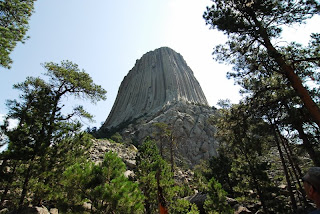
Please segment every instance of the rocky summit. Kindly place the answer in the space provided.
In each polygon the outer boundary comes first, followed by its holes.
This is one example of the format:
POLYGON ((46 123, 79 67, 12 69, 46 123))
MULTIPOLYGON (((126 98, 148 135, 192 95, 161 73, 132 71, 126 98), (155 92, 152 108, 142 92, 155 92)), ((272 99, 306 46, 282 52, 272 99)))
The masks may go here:
POLYGON ((172 142, 174 142, 174 150, 178 160, 189 165, 194 165, 198 163, 203 159, 207 159, 216 154, 217 143, 214 137, 215 128, 210 124, 209 120, 215 113, 214 108, 209 107, 208 103, 199 83, 193 74, 193 72, 180 54, 167 47, 163 47, 144 54, 141 59, 137 60, 135 65, 121 83, 116 100, 110 113, 107 119, 99 131, 100 135, 105 136, 109 133, 119 132, 125 141, 137 142, 140 143, 148 136, 153 136, 156 131, 155 124, 160 123, 167 124, 172 131, 172 142))

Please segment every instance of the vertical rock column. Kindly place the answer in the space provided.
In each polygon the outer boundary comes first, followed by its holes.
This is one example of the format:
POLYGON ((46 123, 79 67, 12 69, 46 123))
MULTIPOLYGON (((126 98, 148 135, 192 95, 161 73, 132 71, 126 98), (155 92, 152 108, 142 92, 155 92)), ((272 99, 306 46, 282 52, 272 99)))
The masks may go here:
POLYGON ((152 114, 159 110, 165 105, 180 101, 208 105, 206 98, 198 82, 194 76, 192 71, 186 63, 182 56, 171 49, 167 47, 163 47, 144 54, 140 60, 137 60, 135 65, 129 72, 122 82, 120 86, 116 100, 110 113, 103 127, 108 129, 117 126, 123 122, 132 120, 146 114, 152 114))

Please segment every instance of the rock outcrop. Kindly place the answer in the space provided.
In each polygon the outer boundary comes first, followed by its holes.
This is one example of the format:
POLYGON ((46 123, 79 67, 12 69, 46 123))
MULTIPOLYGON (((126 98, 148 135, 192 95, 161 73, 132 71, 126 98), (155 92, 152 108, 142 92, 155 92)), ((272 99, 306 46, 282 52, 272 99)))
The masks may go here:
POLYGON ((90 160, 97 164, 102 163, 106 152, 112 151, 113 152, 117 154, 123 161, 126 165, 128 170, 132 170, 136 167, 135 158, 138 151, 136 147, 133 145, 128 145, 116 143, 113 143, 108 140, 103 139, 105 140, 93 140, 93 144, 92 147, 89 152, 90 156, 90 160))
POLYGON ((209 106, 200 85, 193 74, 192 70, 188 66, 182 56, 170 48, 164 47, 147 53, 138 61, 121 83, 116 100, 110 113, 107 119, 100 129, 99 132, 101 136, 106 136, 106 133, 115 132, 119 132, 126 141, 136 142, 141 143, 145 137, 151 136, 155 130, 154 123, 165 123, 173 132, 175 140, 175 148, 177 159, 189 165, 194 165, 198 163, 203 159, 207 159, 216 154, 216 150, 217 144, 214 138, 215 129, 209 122, 209 118, 215 114, 215 110, 209 106))
POLYGON ((182 56, 166 46, 147 53, 139 60, 137 60, 134 67, 123 80, 119 89, 117 97, 110 114, 109 114, 108 118, 103 126, 107 128, 114 127, 125 121, 131 120, 145 114, 151 114, 159 111, 162 107, 175 101, 182 101, 199 104, 208 105, 206 98, 198 82, 194 76, 192 71, 187 65, 182 56))
MULTIPOLYGON (((116 153, 121 160, 126 164, 126 168, 125 177, 135 177, 134 171, 136 168, 136 157, 138 150, 134 145, 130 144, 124 144, 113 142, 108 141, 110 140, 102 139, 96 139, 92 141, 93 145, 89 151, 90 156, 90 160, 96 164, 102 164, 105 154, 110 151, 116 153)), ((191 185, 194 179, 194 172, 189 169, 176 168, 174 172, 174 179, 179 183, 187 183, 191 185)))
MULTIPOLYGON (((168 124, 168 128, 172 130, 175 146, 176 160, 182 164, 193 165, 200 163, 201 160, 208 159, 212 156, 216 156, 217 143, 214 137, 215 128, 210 124, 209 119, 214 114, 214 110, 209 107, 190 104, 182 102, 177 102, 169 105, 165 106, 154 115, 146 116, 140 118, 135 121, 119 131, 123 138, 132 142, 143 142, 144 138, 148 136, 153 137, 157 130, 154 124, 161 123, 168 124)), ((167 151, 169 148, 168 142, 165 142, 167 151)))

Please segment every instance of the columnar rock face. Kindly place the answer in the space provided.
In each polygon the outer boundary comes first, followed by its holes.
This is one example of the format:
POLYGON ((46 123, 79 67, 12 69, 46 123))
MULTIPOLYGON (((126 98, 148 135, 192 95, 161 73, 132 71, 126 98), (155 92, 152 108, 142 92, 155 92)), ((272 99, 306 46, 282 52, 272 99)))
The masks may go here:
POLYGON ((156 132, 155 123, 165 123, 173 131, 176 157, 185 164, 192 165, 199 163, 202 159, 206 159, 216 155, 217 143, 214 138, 215 128, 209 123, 209 118, 215 114, 215 110, 209 107, 205 96, 197 80, 181 55, 169 48, 163 47, 147 53, 139 60, 138 59, 134 67, 123 80, 119 89, 117 97, 112 109, 106 121, 100 129, 99 132, 103 134, 115 130, 121 134, 125 141, 142 143, 146 136, 152 136, 156 132))
POLYGON ((149 114, 157 111, 167 104, 177 101, 182 101, 199 104, 208 105, 206 98, 198 82, 195 78, 192 71, 188 66, 182 56, 171 49, 166 47, 163 47, 151 52, 146 53, 141 59, 137 61, 134 67, 123 80, 119 89, 117 98, 109 115, 104 127, 108 128, 117 126, 122 122, 133 119, 145 114, 149 114))

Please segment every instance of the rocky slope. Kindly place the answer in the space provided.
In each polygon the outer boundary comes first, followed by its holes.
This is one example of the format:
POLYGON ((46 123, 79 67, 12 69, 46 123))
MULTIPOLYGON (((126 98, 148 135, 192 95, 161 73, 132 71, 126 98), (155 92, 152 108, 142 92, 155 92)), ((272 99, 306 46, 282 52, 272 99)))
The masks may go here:
MULTIPOLYGON (((209 107, 188 104, 182 102, 178 102, 165 106, 154 115, 146 116, 138 119, 120 131, 125 141, 138 142, 142 142, 146 136, 152 136, 157 132, 156 123, 163 123, 168 124, 168 126, 172 131, 175 145, 174 150, 176 154, 176 160, 180 162, 180 165, 186 164, 190 166, 197 164, 203 159, 208 159, 212 156, 216 156, 217 143, 214 137, 215 128, 209 123, 209 118, 214 114, 214 110, 209 107)), ((170 145, 165 145, 168 150, 170 145)), ((167 144, 171 142, 163 142, 167 144)))
POLYGON ((169 48, 163 47, 147 53, 140 58, 129 72, 122 82, 118 92, 117 98, 107 119, 98 132, 102 137, 106 136, 110 133, 119 132, 126 141, 142 143, 146 136, 152 136, 155 130, 154 123, 165 123, 173 131, 175 142, 175 151, 177 156, 180 161, 189 165, 194 165, 198 163, 203 159, 207 159, 216 154, 216 150, 217 144, 214 138, 215 129, 209 122, 209 118, 215 114, 215 110, 209 107, 205 96, 200 86, 193 73, 181 55, 169 48))
MULTIPOLYGON (((126 165, 127 171, 125 172, 125 176, 129 177, 130 176, 135 177, 134 172, 133 172, 136 167, 136 161, 135 159, 138 152, 138 150, 134 145, 130 144, 123 144, 112 142, 108 140, 104 139, 94 139, 93 144, 90 150, 89 151, 90 157, 90 161, 92 161, 97 164, 102 163, 105 153, 110 151, 116 153, 122 160, 126 165)), ((194 174, 191 170, 187 169, 181 169, 177 167, 174 173, 175 181, 179 182, 180 183, 192 183, 193 176, 194 174)))

